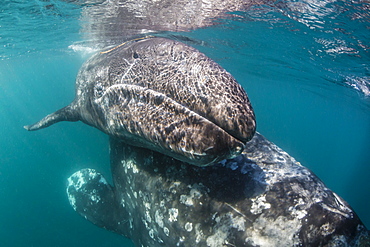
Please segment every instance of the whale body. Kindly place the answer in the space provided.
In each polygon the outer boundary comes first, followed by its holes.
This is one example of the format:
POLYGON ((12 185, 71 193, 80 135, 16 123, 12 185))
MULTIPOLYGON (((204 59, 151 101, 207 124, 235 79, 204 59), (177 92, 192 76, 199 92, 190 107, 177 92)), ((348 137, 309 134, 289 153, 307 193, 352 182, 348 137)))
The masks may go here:
POLYGON ((47 116, 33 125, 25 126, 26 130, 36 130, 47 127, 59 121, 81 121, 131 145, 148 148, 194 165, 203 166, 211 165, 223 159, 235 157, 242 152, 247 141, 252 138, 256 128, 255 116, 252 107, 245 91, 228 72, 212 60, 197 50, 180 42, 164 38, 150 37, 132 40, 108 50, 97 54, 87 61, 80 70, 76 80, 76 98, 71 104, 47 116))
POLYGON ((248 144, 243 154, 235 158, 225 160, 213 166, 203 167, 189 166, 182 162, 153 151, 128 145, 112 138, 110 148, 113 185, 109 185, 103 175, 96 170, 87 168, 74 173, 68 180, 67 193, 71 205, 79 214, 98 226, 130 238, 136 246, 213 246, 330 246, 370 246, 369 232, 349 205, 341 198, 329 189, 310 171, 285 152, 256 132, 254 137, 248 144))

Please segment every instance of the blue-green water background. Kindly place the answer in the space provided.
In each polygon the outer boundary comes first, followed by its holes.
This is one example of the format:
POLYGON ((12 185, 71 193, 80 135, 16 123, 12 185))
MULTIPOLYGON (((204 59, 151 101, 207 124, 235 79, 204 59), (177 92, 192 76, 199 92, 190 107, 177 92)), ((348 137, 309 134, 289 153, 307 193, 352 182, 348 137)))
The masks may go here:
MULTIPOLYGON (((240 13, 236 17, 220 21, 219 25, 181 34, 197 41, 190 43, 215 60, 235 76, 247 91, 257 115, 258 131, 290 154, 320 177, 326 185, 350 203, 365 224, 370 228, 370 65, 370 28, 369 7, 366 3, 341 1, 325 3, 310 5, 314 10, 296 12, 282 8, 264 6, 240 13)), ((66 180, 73 172, 86 167, 94 168, 109 176, 108 137, 98 131, 81 123, 61 123, 38 132, 28 132, 21 128, 68 104, 74 97, 74 81, 79 68, 89 56, 76 50, 81 39, 80 5, 58 1, 4 1, 0 8, 0 221, 0 246, 132 246, 129 240, 94 226, 75 213, 69 204, 65 191, 66 180)))

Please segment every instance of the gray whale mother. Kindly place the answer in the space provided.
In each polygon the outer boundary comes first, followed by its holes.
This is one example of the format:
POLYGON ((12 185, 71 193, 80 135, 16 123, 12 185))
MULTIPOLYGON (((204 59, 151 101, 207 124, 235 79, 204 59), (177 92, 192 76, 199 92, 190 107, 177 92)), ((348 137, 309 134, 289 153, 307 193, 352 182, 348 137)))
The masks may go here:
POLYGON ((157 151, 185 162, 200 166, 210 165, 223 159, 235 157, 243 151, 246 142, 252 138, 256 128, 255 116, 251 105, 246 93, 231 75, 216 63, 197 50, 180 42, 163 38, 149 37, 130 41, 94 56, 85 63, 80 70, 76 82, 76 98, 71 104, 58 111, 47 116, 33 125, 25 126, 26 130, 36 130, 47 127, 59 121, 82 121, 101 130, 110 136, 124 141, 128 144, 157 151))
POLYGON ((215 247, 245 246, 252 247, 274 247, 323 246, 327 247, 350 246, 370 246, 369 232, 349 205, 341 198, 328 188, 310 171, 285 152, 257 132, 247 146, 243 154, 233 159, 225 160, 212 166, 204 167, 190 166, 164 155, 146 149, 134 147, 112 139, 110 145, 113 186, 109 185, 103 175, 93 169, 83 169, 73 174, 68 180, 67 193, 71 205, 79 214, 98 226, 130 238, 136 246, 160 247, 158 246, 215 247))

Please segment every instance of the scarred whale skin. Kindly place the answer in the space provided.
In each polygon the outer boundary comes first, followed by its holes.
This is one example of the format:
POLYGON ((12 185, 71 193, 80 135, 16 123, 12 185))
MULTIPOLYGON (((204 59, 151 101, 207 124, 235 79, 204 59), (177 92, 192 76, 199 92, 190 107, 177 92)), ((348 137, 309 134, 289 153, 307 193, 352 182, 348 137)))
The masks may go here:
POLYGON ((76 99, 68 106, 47 116, 33 125, 24 127, 28 130, 36 130, 47 127, 59 121, 82 121, 101 130, 111 136, 122 140, 131 145, 148 148, 189 163, 200 166, 210 165, 225 158, 235 157, 241 153, 244 148, 246 142, 252 138, 256 128, 255 116, 249 100, 244 90, 231 75, 216 63, 199 51, 178 41, 162 38, 150 37, 130 41, 94 56, 85 63, 80 70, 76 82, 76 99))
POLYGON ((184 163, 153 151, 127 145, 111 138, 111 167, 114 186, 109 185, 101 174, 92 169, 83 169, 73 174, 68 180, 67 192, 70 203, 77 212, 96 225, 130 238, 136 246, 205 246, 209 247, 230 246, 278 246, 370 246, 369 232, 349 205, 341 198, 329 189, 311 172, 282 150, 257 132, 247 146, 243 154, 233 159, 225 160, 213 166, 205 167, 188 166, 184 163))

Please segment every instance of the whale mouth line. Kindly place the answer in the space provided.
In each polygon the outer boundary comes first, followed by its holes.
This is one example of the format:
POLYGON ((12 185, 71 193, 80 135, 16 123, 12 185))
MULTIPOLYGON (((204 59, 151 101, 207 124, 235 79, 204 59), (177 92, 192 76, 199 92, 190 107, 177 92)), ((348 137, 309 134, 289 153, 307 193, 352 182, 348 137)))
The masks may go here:
POLYGON ((148 104, 148 99, 143 95, 147 94, 154 95, 157 99, 153 101, 158 103, 156 104, 160 104, 164 101, 170 102, 175 105, 179 107, 183 108, 183 111, 187 111, 192 114, 197 116, 213 124, 225 132, 233 138, 245 145, 244 141, 240 139, 234 135, 229 131, 225 129, 218 124, 204 116, 193 110, 187 106, 182 104, 165 94, 157 91, 150 88, 131 84, 122 83, 118 84, 115 84, 108 87, 106 89, 100 97, 95 100, 96 103, 102 103, 105 97, 112 93, 113 93, 117 90, 121 90, 124 89, 129 91, 133 91, 140 92, 142 95, 137 95, 129 99, 135 98, 133 99, 144 104, 148 104))

